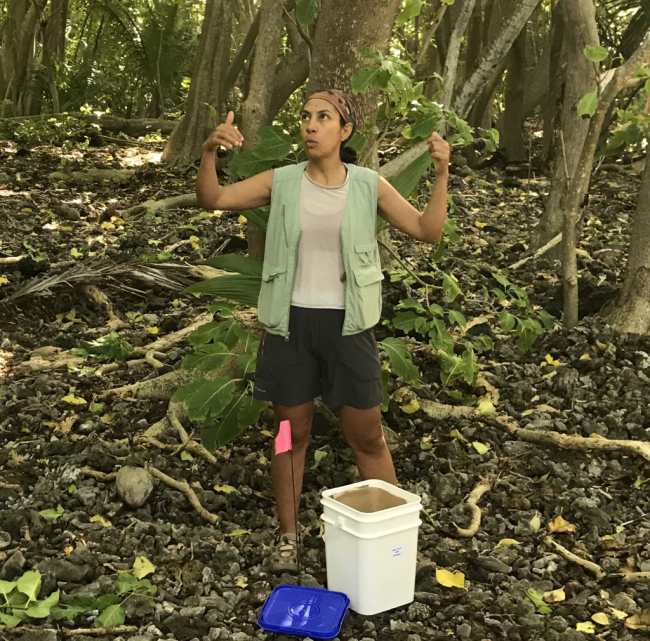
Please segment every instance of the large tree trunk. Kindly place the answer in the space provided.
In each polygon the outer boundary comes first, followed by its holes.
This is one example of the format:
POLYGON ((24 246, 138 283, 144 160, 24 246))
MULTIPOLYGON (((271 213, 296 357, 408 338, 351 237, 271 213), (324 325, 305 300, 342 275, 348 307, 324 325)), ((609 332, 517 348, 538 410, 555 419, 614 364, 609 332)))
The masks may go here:
POLYGON ((565 25, 565 68, 566 78, 562 108, 560 130, 554 143, 552 177, 545 209, 532 245, 536 249, 546 244, 562 230, 563 222, 563 212, 560 204, 575 173, 579 156, 582 150, 589 125, 589 119, 583 119, 577 112, 577 105, 584 95, 598 89, 598 65, 588 60, 584 54, 585 46, 598 46, 599 39, 593 0, 574 0, 563 5, 565 25))
POLYGON ((216 125, 220 115, 217 111, 217 119, 211 117, 210 106, 217 110, 222 103, 225 86, 225 79, 229 58, 232 23, 231 4, 230 0, 207 0, 203 22, 197 50, 195 57, 191 83, 186 108, 186 113, 168 141, 163 152, 163 158, 170 166, 188 165, 200 157, 202 144, 216 125))
MULTIPOLYGON (((273 91, 273 82, 268 81, 275 76, 276 63, 280 49, 283 27, 283 0, 262 0, 260 11, 260 29, 256 40, 249 80, 248 93, 242 107, 242 133, 244 137, 243 151, 252 150, 258 144, 257 130, 267 123, 269 110, 273 91)), ((252 259, 262 262, 264 255, 265 236, 262 230, 255 225, 249 225, 247 231, 249 255, 252 259)))
POLYGON ((636 334, 650 334, 650 161, 646 158, 645 166, 642 175, 636 210, 632 226, 627 272, 622 291, 613 306, 608 312, 608 322, 618 330, 636 334))
POLYGON ((505 87, 505 110, 503 116, 503 141, 509 160, 519 162, 527 159, 527 153, 523 137, 524 114, 523 109, 525 86, 524 82, 526 63, 526 47, 528 35, 525 25, 520 34, 515 41, 508 57, 508 63, 505 87))
POLYGON ((57 79, 57 67, 65 61, 65 37, 69 5, 68 0, 50 0, 49 15, 43 29, 43 63, 47 70, 48 76, 48 84, 53 114, 60 113, 57 79))
MULTIPOLYGON (((314 39, 311 72, 306 94, 319 89, 338 89, 351 95, 351 80, 366 64, 357 52, 361 49, 368 48, 386 52, 394 23, 401 6, 401 0, 395 0, 322 0, 320 15, 314 39), (345 43, 345 46, 333 46, 333 43, 345 43)), ((362 130, 366 124, 375 123, 378 104, 378 92, 372 89, 364 94, 351 96, 357 116, 357 129, 362 130)), ((379 170, 376 136, 371 136, 363 155, 367 166, 379 170)), ((390 265, 393 259, 381 249, 380 253, 383 265, 390 265)), ((379 238, 390 244, 389 227, 381 232, 379 238)))

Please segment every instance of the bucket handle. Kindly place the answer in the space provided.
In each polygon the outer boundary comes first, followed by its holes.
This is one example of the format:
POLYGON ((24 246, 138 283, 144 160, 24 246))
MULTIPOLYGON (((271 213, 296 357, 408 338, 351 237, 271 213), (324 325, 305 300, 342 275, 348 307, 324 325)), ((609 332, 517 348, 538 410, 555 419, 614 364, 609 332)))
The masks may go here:
POLYGON ((338 516, 336 520, 330 519, 326 515, 322 515, 323 522, 339 529, 360 539, 373 539, 394 534, 408 530, 414 527, 418 527, 423 523, 419 518, 416 524, 415 522, 407 527, 401 527, 391 530, 383 532, 378 536, 361 535, 350 530, 347 526, 343 516, 338 516))

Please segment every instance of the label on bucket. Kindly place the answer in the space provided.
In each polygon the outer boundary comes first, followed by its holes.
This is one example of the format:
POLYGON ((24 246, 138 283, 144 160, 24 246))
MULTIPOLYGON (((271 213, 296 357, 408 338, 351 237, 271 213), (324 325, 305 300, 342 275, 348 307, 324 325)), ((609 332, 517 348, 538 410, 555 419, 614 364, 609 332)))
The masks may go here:
POLYGON ((391 557, 396 557, 400 556, 404 554, 404 546, 399 546, 391 548, 391 557))

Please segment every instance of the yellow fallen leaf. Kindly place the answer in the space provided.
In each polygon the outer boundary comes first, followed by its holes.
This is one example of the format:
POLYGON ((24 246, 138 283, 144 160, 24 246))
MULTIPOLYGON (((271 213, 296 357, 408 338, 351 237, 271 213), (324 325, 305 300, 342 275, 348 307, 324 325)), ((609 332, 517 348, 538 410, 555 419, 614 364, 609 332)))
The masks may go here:
POLYGON ((569 533, 577 531, 577 526, 567 521, 561 516, 557 516, 554 520, 549 523, 548 527, 550 532, 564 532, 569 533))
POLYGON ((625 620, 625 626, 631 629, 646 629, 650 623, 650 609, 647 609, 639 614, 634 615, 625 620))
POLYGON ((588 634, 594 634, 595 632, 595 627, 593 623, 588 621, 586 622, 578 623, 575 630, 584 632, 588 634))
POLYGON ((589 360, 591 359, 589 354, 587 352, 580 357, 580 360, 589 360))
POLYGON ((136 578, 141 579, 150 574, 154 573, 156 569, 154 565, 144 556, 140 556, 135 559, 133 566, 133 574, 136 578))
POLYGON ((495 413, 496 410, 492 402, 488 400, 484 400, 478 403, 477 408, 480 414, 488 414, 495 413))
POLYGON ((248 584, 247 585, 246 578, 243 576, 239 578, 236 584, 237 587, 242 588, 246 588, 248 584))
POLYGON ((590 256, 589 252, 588 252, 585 250, 578 248, 576 248, 575 251, 577 255, 586 257, 590 256))
POLYGON ((70 404, 77 405, 79 405, 86 404, 86 400, 82 398, 71 396, 73 395, 68 395, 64 397, 61 400, 70 404))
POLYGON ((268 438, 273 438, 273 434, 270 431, 266 430, 262 430, 260 433, 268 438))
POLYGON ((456 429, 453 429, 449 434, 450 437, 456 438, 464 442, 466 442, 466 440, 464 436, 456 429))
POLYGON ((114 420, 116 415, 113 413, 109 413, 104 415, 99 419, 102 423, 107 425, 111 424, 114 420))
POLYGON ((406 413, 410 414, 414 413, 419 410, 420 406, 419 407, 419 402, 414 398, 406 404, 401 406, 401 409, 406 413))
POLYGON ((617 609, 613 608, 610 609, 612 613, 617 619, 621 620, 626 619, 629 615, 626 613, 617 609))
POLYGON ((232 493, 238 491, 234 487, 227 485, 214 485, 214 490, 218 492, 228 493, 232 493))
POLYGON ((521 545, 521 543, 513 539, 503 539, 498 542, 494 549, 505 546, 521 545))
POLYGON ((539 516, 540 515, 536 513, 534 517, 531 519, 530 524, 534 531, 534 532, 538 532, 541 526, 541 521, 539 516))
POLYGON ((633 484, 633 487, 638 489, 641 485, 645 482, 642 476, 639 475, 633 484))
POLYGON ((190 236, 189 240, 190 240, 193 249, 199 249, 200 247, 200 240, 198 237, 194 236, 190 236))
POLYGON ((561 588, 556 590, 545 592, 543 596, 545 603, 556 603, 564 601, 566 598, 566 596, 563 588, 561 588))
POLYGON ((479 442, 472 442, 472 445, 479 454, 482 455, 488 452, 489 448, 489 446, 479 442))
POLYGON ((532 409, 528 409, 528 410, 523 411, 521 415, 522 417, 530 415, 534 412, 533 411, 532 409))
POLYGON ((96 522, 100 523, 105 527, 112 527, 112 523, 107 519, 101 515, 97 514, 90 518, 90 522, 96 522))
POLYGON ((445 569, 437 568, 436 571, 436 578, 438 582, 441 585, 445 587, 450 587, 465 588, 465 575, 461 572, 457 572, 453 573, 445 569))
POLYGON ((73 247, 70 251, 70 253, 74 258, 82 257, 83 255, 78 249, 73 247))
POLYGON ((8 279, 4 276, 0 276, 0 286, 4 285, 9 283, 8 279))
POLYGON ((74 551, 74 547, 72 546, 66 546, 64 549, 64 553, 67 555, 69 555, 74 551))
POLYGON ((593 433, 589 435, 589 438, 600 439, 607 440, 602 435, 595 433, 593 433))
POLYGON ((251 534, 249 530, 241 529, 236 529, 228 533, 228 536, 239 536, 247 534, 251 534))
POLYGON ((559 360, 554 360, 552 356, 548 353, 545 357, 545 361, 541 363, 540 367, 548 366, 546 365, 554 366, 558 366, 561 364, 559 360))
POLYGON ((479 228, 483 228, 487 226, 487 223, 483 222, 476 221, 475 224, 475 226, 479 228))
POLYGON ((101 228, 108 231, 116 229, 115 228, 115 224, 107 221, 100 224, 101 228))
POLYGON ((147 327, 147 332, 148 332, 155 335, 156 334, 158 334, 159 330, 159 328, 154 326, 155 327, 147 327))
POLYGON ((559 410, 549 405, 545 404, 539 404, 535 409, 535 411, 540 412, 549 412, 547 413, 559 412, 559 410))
POLYGON ((242 224, 247 223, 247 219, 245 216, 241 215, 238 218, 238 222, 242 224))
POLYGON ((72 427, 79 417, 74 413, 67 418, 60 422, 55 422, 51 421, 45 422, 43 424, 49 427, 53 427, 55 431, 61 432, 63 434, 68 434, 72 427))
POLYGON ((609 625, 609 620, 606 614, 602 612, 595 614, 591 617, 593 621, 601 625, 609 625))

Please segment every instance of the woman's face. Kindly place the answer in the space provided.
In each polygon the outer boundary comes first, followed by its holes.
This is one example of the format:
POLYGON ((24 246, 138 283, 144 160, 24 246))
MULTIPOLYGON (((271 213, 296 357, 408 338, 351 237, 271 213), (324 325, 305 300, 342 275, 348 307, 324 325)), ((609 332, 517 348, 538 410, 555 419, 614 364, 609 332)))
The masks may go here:
POLYGON ((301 114, 301 135, 306 154, 310 159, 327 157, 331 155, 338 156, 341 143, 348 138, 352 131, 353 126, 350 122, 341 128, 339 112, 328 101, 314 97, 306 103, 301 114))

